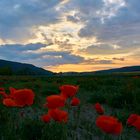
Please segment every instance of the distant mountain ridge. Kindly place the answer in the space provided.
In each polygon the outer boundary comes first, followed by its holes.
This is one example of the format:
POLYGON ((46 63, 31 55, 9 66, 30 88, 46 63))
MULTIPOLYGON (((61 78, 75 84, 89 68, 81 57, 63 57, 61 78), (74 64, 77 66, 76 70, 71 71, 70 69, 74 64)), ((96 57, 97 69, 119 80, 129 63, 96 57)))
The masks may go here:
POLYGON ((126 66, 128 67, 115 68, 107 70, 104 70, 96 71, 96 73, 114 73, 127 72, 140 72, 140 66, 126 66))
POLYGON ((42 68, 37 67, 31 64, 22 63, 16 62, 5 60, 0 59, 0 71, 0 75, 4 75, 5 74, 1 74, 1 73, 6 71, 7 70, 12 72, 12 74, 19 75, 50 75, 48 76, 53 75, 53 72, 46 70, 42 68))
POLYGON ((61 74, 66 76, 70 75, 88 75, 103 74, 108 74, 119 73, 134 72, 140 72, 140 66, 128 66, 126 67, 116 68, 105 70, 94 71, 88 72, 66 72, 61 74))

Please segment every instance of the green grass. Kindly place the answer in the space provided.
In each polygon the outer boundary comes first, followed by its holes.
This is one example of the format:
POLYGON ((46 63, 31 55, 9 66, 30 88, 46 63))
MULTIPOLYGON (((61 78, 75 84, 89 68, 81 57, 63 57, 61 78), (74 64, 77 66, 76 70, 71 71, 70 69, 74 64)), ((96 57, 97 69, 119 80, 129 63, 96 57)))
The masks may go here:
POLYGON ((8 108, 4 106, 1 101, 0 106, 0 140, 63 140, 119 140, 140 140, 140 135, 134 128, 126 127, 126 121, 129 115, 133 113, 140 114, 140 78, 136 79, 132 75, 128 74, 120 75, 89 76, 77 77, 71 76, 67 77, 46 77, 14 76, 6 76, 0 77, 0 87, 6 88, 6 91, 9 92, 9 87, 13 87, 18 89, 23 88, 29 88, 33 90, 36 95, 35 102, 32 106, 23 108, 8 108), (70 110, 69 115, 69 119, 67 124, 61 124, 56 122, 52 122, 48 124, 43 123, 40 119, 40 116, 47 113, 47 109, 44 109, 43 106, 46 96, 53 94, 60 94, 59 87, 60 86, 66 84, 79 85, 80 89, 77 95, 80 99, 81 103, 80 107, 75 107, 70 110), (97 115, 93 107, 93 103, 100 102, 105 109, 105 114, 110 115, 116 116, 123 123, 124 129, 121 137, 107 136, 96 127, 95 122, 97 115), (77 113, 75 116, 75 112, 77 113))

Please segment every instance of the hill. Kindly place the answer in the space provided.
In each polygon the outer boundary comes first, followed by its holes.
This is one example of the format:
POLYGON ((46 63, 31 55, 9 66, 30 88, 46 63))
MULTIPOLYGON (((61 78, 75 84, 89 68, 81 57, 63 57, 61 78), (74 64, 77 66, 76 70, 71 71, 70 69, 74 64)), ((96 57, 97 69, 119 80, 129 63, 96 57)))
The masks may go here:
POLYGON ((140 72, 140 66, 129 66, 127 67, 117 68, 105 70, 96 71, 86 72, 69 72, 61 73, 60 75, 68 76, 73 75, 80 75, 78 76, 85 75, 90 75, 103 74, 107 74, 122 73, 136 72, 140 72))
POLYGON ((0 75, 47 75, 49 76, 53 75, 53 72, 45 70, 45 69, 37 67, 31 64, 22 63, 16 62, 11 61, 3 60, 0 59, 0 75))
POLYGON ((117 68, 106 70, 97 71, 94 73, 103 73, 107 74, 110 73, 108 74, 113 73, 117 73, 126 72, 124 73, 129 72, 140 72, 140 66, 129 66, 127 67, 117 68))

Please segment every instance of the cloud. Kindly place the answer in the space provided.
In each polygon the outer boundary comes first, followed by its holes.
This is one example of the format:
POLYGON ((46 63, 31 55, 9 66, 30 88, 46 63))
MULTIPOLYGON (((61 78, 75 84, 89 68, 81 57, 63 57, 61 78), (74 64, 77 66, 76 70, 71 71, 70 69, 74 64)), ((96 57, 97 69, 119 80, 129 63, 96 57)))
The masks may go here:
POLYGON ((133 48, 134 49, 139 47, 140 45, 139 39, 140 37, 140 10, 139 1, 137 0, 126 0, 128 1, 120 0, 113 0, 115 1, 109 0, 104 0, 105 4, 106 5, 102 7, 104 8, 99 9, 98 13, 100 13, 98 16, 94 17, 88 19, 84 27, 83 27, 79 30, 78 35, 83 38, 89 38, 96 36, 98 41, 98 42, 112 44, 120 46, 124 48, 125 49, 129 48, 133 48), (108 8, 106 7, 110 7, 109 9, 113 9, 114 6, 119 10, 110 16, 105 14, 109 13, 111 14, 111 12, 103 12, 103 10, 108 9, 108 8), (101 23, 101 19, 105 21, 101 23))
POLYGON ((87 48, 80 50, 87 54, 98 55, 110 55, 115 54, 113 55, 120 54, 124 54, 132 52, 132 51, 135 49, 133 48, 138 49, 138 46, 134 47, 128 47, 126 48, 121 46, 109 44, 96 44, 98 45, 93 45, 87 47, 87 48))
POLYGON ((35 26, 41 25, 45 25, 57 22, 59 21, 59 13, 55 10, 55 6, 61 2, 63 1, 57 0, 46 0, 48 1, 40 0, 26 0, 22 1, 16 0, 4 1, 6 0, 1 0, 0 3, 0 11, 2 11, 0 15, 0 37, 6 39, 14 39, 16 40, 20 38, 21 39, 25 37, 28 38, 26 37, 32 36, 31 28, 35 26))
POLYGON ((130 56, 132 58, 138 61, 140 60, 140 49, 138 49, 138 50, 133 52, 130 56))
POLYGON ((104 4, 104 5, 101 9, 97 11, 97 15, 100 16, 102 24, 103 23, 104 23, 106 19, 109 19, 117 15, 118 12, 121 8, 126 6, 126 4, 124 0, 103 0, 104 4))
POLYGON ((122 58, 117 58, 116 57, 112 58, 114 60, 125 61, 125 58, 121 57, 122 58))
POLYGON ((28 44, 24 45, 20 44, 12 44, 0 45, 0 51, 1 49, 0 53, 2 51, 23 51, 38 50, 39 49, 48 46, 45 44, 38 43, 36 44, 28 44))
POLYGON ((82 62, 82 64, 87 65, 95 65, 100 64, 98 65, 103 64, 113 64, 114 63, 112 59, 102 59, 98 58, 94 58, 92 59, 88 59, 82 62))
POLYGON ((48 66, 52 66, 64 64, 77 64, 81 63, 84 59, 83 57, 76 55, 74 55, 69 52, 45 52, 47 53, 43 53, 42 58, 37 60, 37 61, 32 60, 32 63, 39 65, 43 67, 48 66))
POLYGON ((81 64, 88 65, 96 65, 100 64, 98 65, 103 64, 107 65, 110 64, 115 64, 119 62, 120 64, 121 61, 125 61, 125 58, 123 57, 114 57, 110 58, 104 57, 105 58, 96 57, 94 58, 85 59, 81 64))
POLYGON ((47 47, 45 46, 47 45, 38 43, 36 44, 29 44, 25 45, 19 44, 12 44, 0 45, 0 58, 2 59, 13 60, 17 61, 21 62, 19 61, 24 61, 30 59, 35 59, 39 57, 41 55, 39 54, 33 54, 31 55, 27 52, 30 51, 34 51, 40 49, 44 47, 47 47))
POLYGON ((75 14, 70 18, 74 19, 74 17, 78 18, 79 19, 83 22, 85 23, 85 25, 89 22, 93 22, 94 24, 94 19, 99 19, 102 24, 104 20, 109 19, 117 15, 120 9, 126 6, 126 4, 125 0, 87 0, 72 0, 68 2, 63 9, 65 9, 65 11, 69 10, 70 11, 75 11, 75 14))
POLYGON ((39 44, 30 44, 22 45, 18 44, 6 45, 1 45, 0 48, 0 58, 3 59, 16 61, 30 63, 35 64, 35 65, 43 67, 44 66, 56 65, 63 64, 77 64, 83 61, 84 59, 83 57, 76 55, 70 53, 72 52, 63 51, 65 52, 59 51, 38 51, 41 49, 45 47, 47 45, 38 43, 39 44))
POLYGON ((75 23, 79 21, 78 17, 69 15, 67 17, 67 21, 70 21, 75 23))
POLYGON ((103 5, 103 1, 101 0, 87 0, 89 1, 85 0, 80 1, 82 0, 71 0, 69 4, 72 9, 72 7, 75 8, 77 10, 78 9, 83 16, 86 15, 88 16, 86 17, 93 15, 96 10, 100 9, 103 5))

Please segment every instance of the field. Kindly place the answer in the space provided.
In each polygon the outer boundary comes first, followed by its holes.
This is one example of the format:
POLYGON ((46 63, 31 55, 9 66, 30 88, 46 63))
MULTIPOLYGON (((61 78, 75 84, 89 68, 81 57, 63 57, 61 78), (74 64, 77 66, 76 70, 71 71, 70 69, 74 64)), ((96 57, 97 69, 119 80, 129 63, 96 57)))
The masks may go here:
MULTIPOLYGON (((117 75, 88 76, 79 77, 81 76, 55 77, 49 77, 13 76, 4 76, 0 77, 0 87, 5 88, 7 93, 9 92, 9 87, 13 87, 17 89, 27 88, 32 89, 35 93, 35 100, 33 105, 31 106, 21 108, 11 107, 7 107, 2 104, 2 97, 1 95, 0 112, 0 140, 140 140, 140 134, 134 127, 130 127, 126 125, 126 121, 130 114, 140 114, 140 77, 129 74, 123 75, 119 74, 117 75), (40 119, 41 115, 46 114, 48 110, 42 106, 46 101, 46 97, 52 94, 60 94, 59 87, 66 84, 77 85, 79 86, 79 90, 76 96, 80 99, 81 102, 79 106, 75 107, 71 107, 68 112, 69 115, 67 123, 61 123, 53 121, 49 123, 45 123, 40 119), (93 105, 98 102, 104 107, 105 113, 107 115, 115 116, 117 118, 123 123, 123 131, 120 136, 108 135, 101 131, 95 124, 96 117, 98 116, 93 106, 93 105)), ((68 110, 65 107, 64 110, 68 110)))

